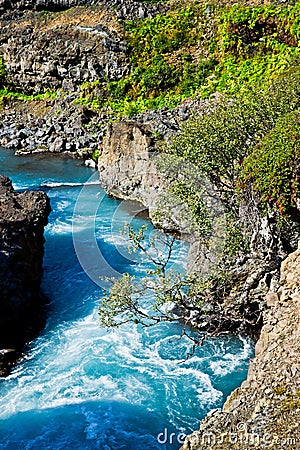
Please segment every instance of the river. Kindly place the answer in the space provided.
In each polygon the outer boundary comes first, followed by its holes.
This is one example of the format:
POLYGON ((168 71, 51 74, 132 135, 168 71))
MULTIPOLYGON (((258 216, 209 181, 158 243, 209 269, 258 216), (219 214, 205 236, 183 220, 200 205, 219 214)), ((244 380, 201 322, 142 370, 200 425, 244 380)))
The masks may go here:
MULTIPOLYGON (((136 325, 125 325, 116 330, 108 331, 100 327, 97 315, 97 308, 103 294, 100 276, 129 272, 138 278, 145 275, 149 262, 141 255, 130 256, 127 251, 127 240, 120 230, 127 221, 137 228, 147 223, 146 219, 135 213, 135 205, 108 198, 99 185, 96 172, 71 159, 41 155, 21 157, 15 157, 11 151, 0 149, 0 173, 10 177, 16 189, 44 189, 50 197, 52 210, 45 234, 44 274, 42 288, 48 299, 46 308, 47 320, 45 329, 30 345, 29 352, 8 377, 0 380, 0 449, 40 449, 163 450, 179 448, 185 434, 199 427, 199 421, 210 409, 221 407, 227 395, 245 379, 250 358, 253 353, 253 346, 249 339, 230 337, 206 340, 190 359, 181 363, 190 347, 190 341, 177 339, 180 329, 180 324, 161 324, 146 329, 136 325)), ((177 270, 183 270, 188 248, 183 242, 176 241, 171 263, 177 270)), ((148 222, 148 234, 157 233, 148 222)))

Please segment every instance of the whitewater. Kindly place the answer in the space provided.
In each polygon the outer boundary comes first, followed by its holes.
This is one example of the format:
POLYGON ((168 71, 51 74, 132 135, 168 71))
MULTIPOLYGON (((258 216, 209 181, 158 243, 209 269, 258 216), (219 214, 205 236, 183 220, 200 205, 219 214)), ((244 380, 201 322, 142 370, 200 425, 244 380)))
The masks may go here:
MULTIPOLYGON (((183 362, 192 343, 185 339, 178 340, 181 324, 161 324, 145 329, 138 325, 127 324, 116 330, 109 331, 100 327, 97 311, 103 292, 101 277, 128 272, 138 278, 145 275, 150 262, 142 255, 130 255, 127 250, 128 242, 121 230, 125 223, 131 223, 136 229, 147 223, 149 236, 156 232, 146 218, 137 213, 136 205, 107 197, 99 184, 98 174, 78 161, 66 158, 42 155, 15 157, 11 151, 0 149, 0 173, 11 178, 16 189, 42 189, 50 196, 52 209, 45 235, 44 275, 41 289, 47 298, 45 310, 47 320, 45 329, 29 346, 28 352, 8 377, 0 379, 0 449, 73 449, 130 450, 179 449, 184 435, 199 427, 199 422, 210 409, 222 407, 227 395, 245 379, 249 360, 253 353, 253 344, 248 339, 230 336, 206 340, 190 359, 183 362)), ((184 271, 188 248, 184 242, 177 240, 171 262, 175 269, 184 271)))

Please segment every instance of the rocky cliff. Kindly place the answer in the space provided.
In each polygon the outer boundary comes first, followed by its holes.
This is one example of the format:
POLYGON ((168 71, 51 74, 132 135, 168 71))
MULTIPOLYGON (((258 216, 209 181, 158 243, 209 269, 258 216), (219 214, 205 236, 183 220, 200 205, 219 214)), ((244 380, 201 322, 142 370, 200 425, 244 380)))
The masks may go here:
POLYGON ((156 210, 158 197, 161 193, 163 184, 162 176, 159 175, 155 164, 155 144, 151 127, 132 121, 120 122, 108 124, 107 133, 103 141, 99 155, 98 163, 98 167, 102 184, 108 193, 118 198, 137 201, 143 204, 145 208, 149 210, 150 216, 152 218, 152 212, 156 210))
POLYGON ((44 248, 44 240, 43 233, 50 210, 49 200, 45 193, 29 191, 17 194, 13 189, 11 181, 6 177, 0 175, 0 376, 7 368, 7 363, 12 362, 16 359, 23 347, 25 342, 32 338, 41 326, 41 314, 43 301, 40 292, 40 286, 42 275, 42 267, 44 248))
POLYGON ((266 302, 268 307, 264 314, 264 325, 255 349, 255 357, 250 363, 247 380, 236 390, 230 395, 221 411, 214 410, 201 423, 200 430, 187 437, 181 450, 227 450, 236 449, 240 450, 261 449, 298 449, 300 445, 299 423, 300 417, 300 370, 299 355, 300 347, 299 343, 300 321, 300 248, 295 252, 290 254, 281 266, 280 288, 275 292, 267 295, 266 302))
MULTIPOLYGON (((120 198, 139 200, 150 211, 153 221, 157 198, 166 191, 167 181, 157 171, 154 162, 155 141, 158 135, 166 139, 180 129, 180 123, 188 118, 193 111, 210 110, 209 102, 186 101, 172 112, 166 108, 156 112, 149 112, 125 122, 106 124, 117 119, 103 110, 101 114, 92 108, 87 109, 83 103, 105 95, 101 87, 102 80, 114 82, 131 71, 129 53, 119 21, 152 16, 168 6, 127 0, 84 1, 68 0, 20 0, 16 2, 1 0, 0 5, 1 23, 0 52, 5 63, 6 80, 13 91, 29 94, 41 93, 46 89, 56 92, 56 99, 50 95, 42 100, 26 100, 4 97, 0 118, 0 145, 24 152, 42 151, 65 152, 88 159, 96 150, 100 150, 99 168, 102 182, 109 193, 120 198), (44 9, 66 12, 56 14, 48 14, 44 9), (91 9, 81 6, 66 10, 73 5, 93 5, 91 9)), ((257 349, 263 348, 250 367, 248 382, 227 401, 222 413, 214 413, 203 423, 201 432, 187 439, 185 448, 213 448, 211 443, 199 442, 205 434, 211 432, 220 448, 251 449, 253 435, 263 436, 263 427, 270 427, 278 419, 272 401, 278 411, 290 411, 289 407, 298 408, 297 397, 288 385, 293 379, 278 373, 278 367, 285 358, 284 345, 293 348, 288 338, 296 333, 291 317, 292 306, 297 314, 297 302, 286 300, 283 283, 279 296, 270 295, 277 288, 280 262, 294 246, 283 247, 271 217, 260 218, 256 211, 243 211, 256 228, 252 234, 250 251, 237 261, 229 278, 232 284, 226 291, 226 300, 207 305, 211 314, 212 324, 234 332, 254 330, 259 333, 261 325, 261 313, 265 310, 265 325, 257 349), (243 432, 238 435, 239 440, 247 435, 248 442, 230 442, 229 430, 243 432), (288 335, 282 329, 281 315, 287 320, 288 335), (275 391, 263 381, 264 373, 268 382, 276 387, 275 391), (217 442, 223 430, 225 431, 224 443, 217 442)), ((20 252, 22 258, 23 245, 34 253, 35 245, 33 234, 22 240, 11 221, 12 228, 3 228, 3 242, 16 242, 9 254, 6 246, 1 253, 13 278, 14 257, 20 252)), ((30 269, 43 255, 36 249, 36 259, 24 264, 26 276, 20 276, 16 286, 25 298, 33 285, 37 287, 41 273, 30 269)), ((15 323, 25 336, 30 312, 16 292, 9 292, 24 313, 20 324, 11 309, 12 330, 15 323)), ((207 271, 208 254, 201 255, 197 241, 191 252, 190 267, 207 271)), ((5 182, 5 198, 11 197, 13 203, 21 214, 24 194, 13 194, 9 183, 5 182)), ((165 222, 165 228, 174 231, 183 230, 171 206, 172 224, 165 222)), ((206 314, 197 326, 205 332, 208 320, 206 314)), ((2 347, 18 347, 18 342, 6 342, 4 333, 2 347)), ((6 290, 16 282, 7 276, 3 281, 6 290)), ((41 237, 42 219, 38 219, 38 231, 31 231, 41 237)), ((266 440, 258 443, 257 448, 271 448, 266 440)), ((294 434, 288 433, 285 439, 292 439, 294 434)), ((297 373, 291 364, 290 373, 297 373)), ((211 260, 216 265, 213 254, 211 260)), ((32 298, 37 298, 37 290, 32 298)))
MULTIPOLYGON (((13 11, 9 8, 0 17, 1 24, 0 53, 5 65, 5 84, 10 90, 33 95, 51 91, 48 97, 44 99, 24 101, 16 98, 6 98, 0 106, 0 145, 24 152, 42 151, 63 152, 88 159, 99 147, 105 133, 107 121, 113 117, 87 108, 79 102, 81 97, 103 96, 101 84, 104 80, 114 82, 130 72, 130 65, 127 45, 124 39, 124 30, 120 25, 119 20, 156 15, 165 5, 147 4, 136 2, 107 0, 96 4, 91 8, 79 6, 57 14, 37 11, 49 2, 21 1, 14 5, 13 11)), ((52 3, 63 10, 66 2, 57 2, 52 3)), ((169 121, 166 112, 163 116, 164 122, 169 121)), ((73 5, 79 2, 69 2, 73 5)))
POLYGON ((14 22, 2 27, 0 45, 6 69, 6 75, 12 88, 17 91, 32 93, 40 93, 45 89, 56 90, 62 87, 68 92, 72 92, 85 81, 91 82, 106 77, 110 80, 117 80, 128 71, 128 62, 126 58, 126 45, 122 40, 114 16, 106 13, 101 9, 84 20, 84 15, 88 13, 80 8, 76 8, 67 13, 61 21, 54 17, 51 21, 38 16, 33 16, 30 21, 14 22))

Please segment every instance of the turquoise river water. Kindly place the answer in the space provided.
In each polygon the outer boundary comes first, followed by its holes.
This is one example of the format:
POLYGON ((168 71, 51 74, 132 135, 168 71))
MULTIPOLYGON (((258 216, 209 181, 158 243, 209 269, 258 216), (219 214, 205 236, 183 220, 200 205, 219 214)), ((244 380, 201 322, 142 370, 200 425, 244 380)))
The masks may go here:
MULTIPOLYGON (((42 155, 16 158, 9 150, 0 150, 0 173, 10 176, 16 189, 44 189, 51 198, 52 211, 45 235, 44 277, 42 287, 49 300, 46 310, 47 320, 45 329, 31 344, 27 355, 7 378, 0 380, 0 449, 45 449, 160 450, 179 449, 184 435, 199 427, 199 421, 210 409, 221 407, 227 395, 245 379, 249 360, 253 351, 252 343, 244 338, 230 337, 207 340, 190 359, 181 363, 190 347, 190 341, 176 339, 180 331, 180 324, 160 324, 146 330, 137 325, 125 325, 114 331, 108 331, 100 327, 97 316, 97 308, 102 296, 100 276, 128 272, 138 277, 144 276, 149 263, 143 255, 128 255, 126 238, 120 231, 127 221, 137 228, 146 223, 146 219, 136 215, 134 205, 108 198, 99 186, 97 173, 74 160, 42 155)), ((183 270, 188 246, 177 240, 171 262, 177 270, 183 270)), ((148 235, 157 232, 148 224, 148 235)))

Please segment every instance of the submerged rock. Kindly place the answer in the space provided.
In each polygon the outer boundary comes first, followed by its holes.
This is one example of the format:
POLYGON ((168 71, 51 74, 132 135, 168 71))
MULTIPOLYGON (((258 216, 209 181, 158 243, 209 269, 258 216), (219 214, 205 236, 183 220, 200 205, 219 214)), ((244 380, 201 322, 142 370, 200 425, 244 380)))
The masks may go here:
POLYGON ((0 375, 3 375, 20 354, 26 342, 34 337, 38 329, 42 328, 41 316, 43 301, 40 291, 40 285, 43 271, 42 266, 44 250, 44 227, 47 223, 50 210, 50 205, 48 197, 44 192, 28 191, 20 193, 15 192, 10 179, 0 175, 0 375))

